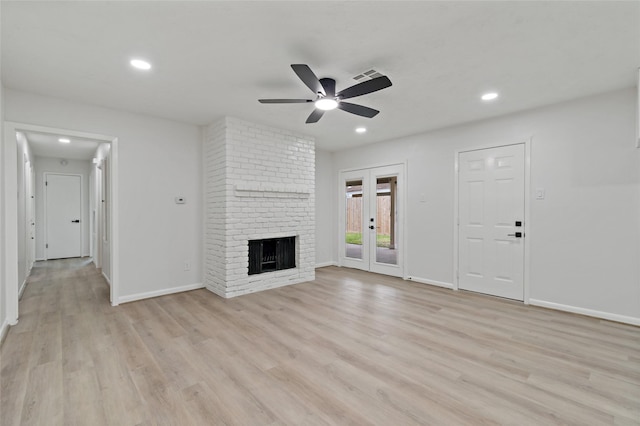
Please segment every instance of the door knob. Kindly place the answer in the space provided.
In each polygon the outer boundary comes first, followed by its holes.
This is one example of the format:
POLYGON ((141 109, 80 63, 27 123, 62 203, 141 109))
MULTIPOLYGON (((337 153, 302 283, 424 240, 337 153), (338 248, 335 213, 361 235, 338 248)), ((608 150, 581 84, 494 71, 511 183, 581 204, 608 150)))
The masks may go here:
POLYGON ((372 225, 368 227, 372 230, 376 228, 372 225))
POLYGON ((73 223, 80 223, 80 220, 78 219, 74 220, 70 221, 73 223))

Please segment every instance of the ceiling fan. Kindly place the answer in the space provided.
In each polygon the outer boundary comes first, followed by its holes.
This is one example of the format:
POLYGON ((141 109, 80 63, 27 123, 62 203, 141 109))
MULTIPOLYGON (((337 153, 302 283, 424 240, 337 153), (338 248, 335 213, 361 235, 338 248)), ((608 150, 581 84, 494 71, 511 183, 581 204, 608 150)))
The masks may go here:
POLYGON ((335 80, 331 78, 326 78, 318 79, 311 69, 306 64, 291 64, 293 70, 307 87, 311 89, 317 97, 314 99, 259 99, 259 103, 272 104, 299 103, 309 103, 313 102, 316 108, 307 118, 306 123, 314 123, 318 122, 325 112, 336 108, 360 116, 371 118, 378 114, 379 111, 368 107, 343 101, 345 99, 353 98, 359 96, 378 91, 391 86, 392 84, 388 77, 384 76, 377 77, 367 81, 356 84, 337 93, 335 91, 335 80))

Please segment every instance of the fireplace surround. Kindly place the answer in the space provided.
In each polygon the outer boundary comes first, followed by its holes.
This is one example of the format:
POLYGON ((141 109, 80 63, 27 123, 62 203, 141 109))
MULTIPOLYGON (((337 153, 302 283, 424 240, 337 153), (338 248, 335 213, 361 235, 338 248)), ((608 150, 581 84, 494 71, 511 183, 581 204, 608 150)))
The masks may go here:
POLYGON ((315 153, 314 139, 307 136, 230 117, 206 127, 203 144, 205 226, 204 245, 204 284, 207 289, 225 298, 308 281, 315 279, 315 153), (278 264, 261 265, 262 273, 255 273, 249 262, 250 241, 293 238, 295 242, 294 254, 288 258, 287 267, 278 268, 278 264))

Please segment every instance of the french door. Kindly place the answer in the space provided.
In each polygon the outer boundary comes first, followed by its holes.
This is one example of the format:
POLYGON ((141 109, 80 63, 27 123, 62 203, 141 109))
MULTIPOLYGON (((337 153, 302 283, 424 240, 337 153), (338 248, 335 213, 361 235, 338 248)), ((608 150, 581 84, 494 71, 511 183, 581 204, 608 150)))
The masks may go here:
POLYGON ((341 172, 340 177, 341 186, 340 209, 340 265, 393 276, 403 276, 402 258, 403 226, 403 213, 401 208, 403 200, 403 165, 388 166, 341 172))

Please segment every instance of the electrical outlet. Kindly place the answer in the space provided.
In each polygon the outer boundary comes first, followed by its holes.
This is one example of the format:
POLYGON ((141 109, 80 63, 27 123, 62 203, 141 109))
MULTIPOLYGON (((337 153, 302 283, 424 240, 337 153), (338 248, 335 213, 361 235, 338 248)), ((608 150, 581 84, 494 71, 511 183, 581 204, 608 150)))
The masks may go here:
POLYGON ((189 261, 185 261, 184 264, 184 271, 190 271, 191 267, 191 262, 189 261))

